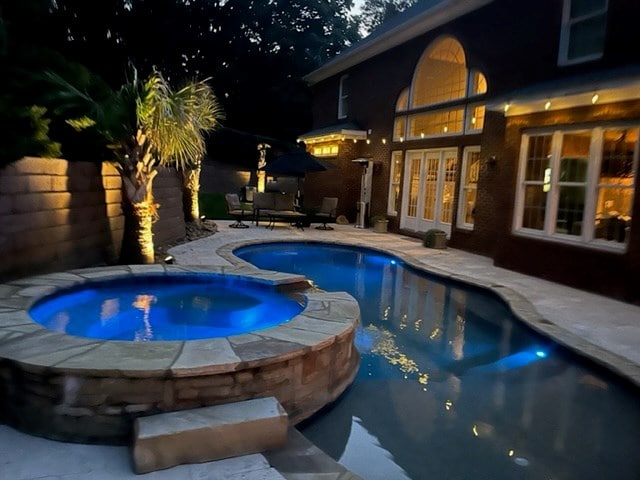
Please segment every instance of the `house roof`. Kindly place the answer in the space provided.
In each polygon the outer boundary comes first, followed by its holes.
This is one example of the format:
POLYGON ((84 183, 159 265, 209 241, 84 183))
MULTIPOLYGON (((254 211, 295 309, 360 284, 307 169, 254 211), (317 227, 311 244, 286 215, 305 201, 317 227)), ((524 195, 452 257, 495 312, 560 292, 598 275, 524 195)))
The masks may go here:
POLYGON ((639 99, 640 95, 640 65, 628 65, 623 67, 562 78, 529 86, 512 91, 490 101, 486 107, 490 110, 503 110, 506 116, 512 116, 548 110, 554 110, 594 104, 600 104, 639 99))
POLYGON ((351 122, 347 122, 320 128, 311 131, 299 136, 297 141, 303 141, 307 143, 314 143, 338 139, 361 140, 365 140, 367 137, 367 132, 358 125, 351 122))
POLYGON ((494 1, 495 0, 424 0, 394 17, 381 25, 366 37, 304 77, 305 81, 312 85, 341 72, 362 62, 401 44, 494 1))

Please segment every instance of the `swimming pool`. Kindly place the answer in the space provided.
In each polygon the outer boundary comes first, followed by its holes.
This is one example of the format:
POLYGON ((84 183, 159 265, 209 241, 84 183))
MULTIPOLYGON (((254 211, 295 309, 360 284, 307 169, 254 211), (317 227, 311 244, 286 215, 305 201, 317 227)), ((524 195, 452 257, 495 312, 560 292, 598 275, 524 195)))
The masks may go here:
POLYGON ((637 454, 640 443, 640 406, 638 390, 538 334, 515 319, 505 304, 490 292, 442 280, 409 267, 393 257, 368 250, 323 244, 283 243, 242 247, 233 254, 261 268, 304 274, 323 289, 347 291, 360 301, 362 322, 355 339, 363 359, 355 382, 336 403, 304 425, 303 433, 334 458, 365 479, 550 479, 639 479, 640 459, 637 454))
POLYGON ((170 276, 140 276, 107 281, 96 281, 59 291, 40 300, 28 312, 36 322, 53 331, 90 338, 111 340, 142 341, 191 340, 224 337, 264 329, 288 321, 302 311, 304 305, 273 289, 247 279, 228 276, 200 274, 183 274, 170 276))

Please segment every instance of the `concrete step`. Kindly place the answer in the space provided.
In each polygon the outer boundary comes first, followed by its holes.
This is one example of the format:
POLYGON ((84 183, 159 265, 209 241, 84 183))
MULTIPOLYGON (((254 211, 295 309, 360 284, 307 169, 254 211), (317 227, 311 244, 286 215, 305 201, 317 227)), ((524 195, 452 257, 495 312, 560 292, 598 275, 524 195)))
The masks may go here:
POLYGON ((136 473, 145 473, 168 468, 181 464, 198 463, 261 452, 282 447, 286 442, 288 423, 287 414, 274 396, 240 402, 160 414, 136 419, 134 425, 134 436, 132 448, 134 469, 136 473))

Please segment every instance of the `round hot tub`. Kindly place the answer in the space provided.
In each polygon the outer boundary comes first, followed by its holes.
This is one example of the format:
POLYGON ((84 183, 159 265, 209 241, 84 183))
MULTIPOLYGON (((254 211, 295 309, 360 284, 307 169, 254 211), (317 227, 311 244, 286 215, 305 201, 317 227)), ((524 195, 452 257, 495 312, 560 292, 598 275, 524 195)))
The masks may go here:
POLYGON ((53 331, 96 339, 134 341, 159 341, 192 340, 225 337, 265 329, 290 320, 303 310, 304 304, 271 287, 247 278, 239 278, 226 275, 185 273, 180 275, 143 275, 106 281, 97 281, 62 290, 41 299, 30 309, 29 314, 36 322, 53 331))
POLYGON ((256 269, 251 267, 203 267, 148 265, 85 269, 26 278, 0 285, 0 421, 32 434, 68 441, 100 443, 126 443, 130 439, 132 422, 138 416, 232 402, 274 395, 286 410, 292 425, 303 420, 334 400, 354 381, 360 357, 353 343, 360 310, 356 301, 345 292, 324 292, 311 289, 305 277, 256 269), (174 337, 175 332, 188 332, 184 337, 174 337), (119 289, 119 296, 112 296, 111 288, 119 289))

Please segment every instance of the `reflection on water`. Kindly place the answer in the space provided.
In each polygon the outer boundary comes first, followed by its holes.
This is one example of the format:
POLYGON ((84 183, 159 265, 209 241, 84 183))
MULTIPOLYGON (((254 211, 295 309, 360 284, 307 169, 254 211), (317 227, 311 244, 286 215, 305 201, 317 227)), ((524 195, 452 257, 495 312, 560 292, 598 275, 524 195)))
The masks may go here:
POLYGON ((49 329, 74 335, 110 340, 147 341, 176 340, 214 338, 263 329, 290 320, 303 309, 303 305, 288 297, 273 290, 245 281, 203 275, 197 276, 183 275, 179 277, 143 277, 115 282, 93 282, 91 286, 78 291, 71 289, 44 299, 29 311, 33 319, 49 329))
POLYGON ((355 340, 363 357, 356 381, 338 401, 304 425, 303 432, 326 452, 365 479, 536 479, 545 480, 640 479, 640 410, 639 393, 536 334, 514 319, 506 307, 493 296, 420 274, 386 257, 345 248, 277 244, 270 246, 247 247, 235 252, 238 256, 262 268, 305 274, 323 289, 348 291, 360 301, 363 322, 355 340))

